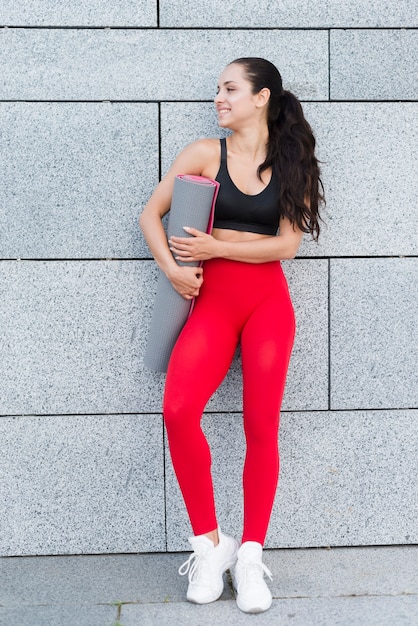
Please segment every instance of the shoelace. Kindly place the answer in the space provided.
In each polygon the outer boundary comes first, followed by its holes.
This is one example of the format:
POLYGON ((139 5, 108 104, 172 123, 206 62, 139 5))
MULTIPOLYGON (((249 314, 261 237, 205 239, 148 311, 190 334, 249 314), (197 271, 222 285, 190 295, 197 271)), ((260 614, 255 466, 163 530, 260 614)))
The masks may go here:
POLYGON ((179 567, 178 572, 181 576, 188 575, 189 582, 194 582, 199 576, 201 569, 202 559, 204 559, 204 555, 193 552, 185 562, 179 567))
POLYGON ((262 562, 257 562, 249 561, 243 563, 242 574, 240 572, 240 582, 244 583, 252 580, 259 583, 260 575, 262 578, 264 572, 272 582, 273 577, 271 572, 266 565, 262 562))

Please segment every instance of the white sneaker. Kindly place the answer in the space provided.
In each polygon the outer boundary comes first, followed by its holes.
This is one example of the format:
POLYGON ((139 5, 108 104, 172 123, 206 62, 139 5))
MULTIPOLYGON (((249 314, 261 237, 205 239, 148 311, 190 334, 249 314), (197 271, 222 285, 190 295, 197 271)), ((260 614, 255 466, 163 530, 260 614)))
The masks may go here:
POLYGON ((257 542, 249 541, 242 544, 238 551, 238 557, 233 576, 234 584, 237 594, 236 600, 238 608, 244 612, 249 613, 259 613, 265 611, 270 608, 272 601, 271 593, 264 579, 264 572, 272 581, 272 575, 268 568, 262 562, 262 545, 257 542))
POLYGON ((219 536, 219 544, 215 547, 212 541, 204 535, 195 536, 190 538, 189 541, 194 551, 183 565, 178 570, 180 575, 184 575, 188 574, 189 584, 187 592, 187 600, 199 604, 203 604, 212 602, 216 600, 221 596, 224 586, 223 573, 235 564, 237 556, 238 543, 235 539, 223 534, 218 528, 219 536))

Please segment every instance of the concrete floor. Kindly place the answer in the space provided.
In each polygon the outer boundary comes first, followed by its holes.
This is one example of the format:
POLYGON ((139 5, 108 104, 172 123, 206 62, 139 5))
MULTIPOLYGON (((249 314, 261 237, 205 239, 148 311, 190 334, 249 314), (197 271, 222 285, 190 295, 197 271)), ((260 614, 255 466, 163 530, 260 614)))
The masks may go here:
POLYGON ((265 550, 264 561, 273 573, 274 579, 270 585, 274 599, 272 608, 264 614, 247 615, 237 610, 229 576, 225 575, 225 591, 220 601, 204 606, 193 605, 185 601, 186 579, 177 575, 177 567, 188 557, 184 553, 168 554, 90 555, 77 556, 5 557, 0 560, 0 626, 160 626, 164 625, 223 626, 276 624, 282 626, 418 626, 418 546, 392 546, 350 548, 265 550))

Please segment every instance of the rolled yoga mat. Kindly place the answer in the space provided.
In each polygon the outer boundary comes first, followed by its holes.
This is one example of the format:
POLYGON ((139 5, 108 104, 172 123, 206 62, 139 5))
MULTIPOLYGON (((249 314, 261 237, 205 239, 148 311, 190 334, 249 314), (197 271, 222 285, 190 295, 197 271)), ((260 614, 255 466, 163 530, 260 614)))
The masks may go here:
MULTIPOLYGON (((194 304, 194 300, 186 300, 174 289, 164 273, 160 271, 144 359, 144 365, 150 369, 161 372, 166 372, 172 350, 183 327, 189 316, 194 304)), ((168 238, 173 236, 192 237, 182 229, 186 226, 193 227, 199 230, 210 233, 212 229, 215 203, 219 187, 219 182, 204 177, 187 175, 179 175, 175 179, 167 231, 168 238)), ((179 265, 189 265, 197 267, 201 264, 197 262, 186 263, 177 261, 179 265)))

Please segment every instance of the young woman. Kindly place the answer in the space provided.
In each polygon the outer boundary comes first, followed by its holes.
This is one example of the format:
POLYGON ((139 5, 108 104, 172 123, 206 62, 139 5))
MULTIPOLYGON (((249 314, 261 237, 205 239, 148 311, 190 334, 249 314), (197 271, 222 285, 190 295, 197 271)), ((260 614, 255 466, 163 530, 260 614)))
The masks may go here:
POLYGON ((154 258, 175 289, 187 300, 198 295, 194 309, 173 350, 167 373, 163 411, 173 465, 195 535, 189 539, 194 552, 179 571, 189 575, 188 600, 197 603, 209 603, 219 598, 223 590, 223 573, 233 565, 238 607, 245 612, 260 612, 270 608, 272 597, 263 575, 272 576, 262 561, 262 551, 275 495, 279 470, 278 433, 280 409, 295 332, 294 313, 280 261, 295 257, 304 232, 317 239, 320 230, 318 207, 322 200, 318 162, 314 154, 315 140, 296 97, 283 89, 280 73, 271 62, 258 58, 241 58, 230 63, 220 76, 215 103, 220 126, 233 131, 226 140, 212 139, 199 140, 184 149, 153 193, 140 218, 140 225, 154 258), (246 453, 243 477, 244 501, 244 525, 241 546, 218 528, 213 492, 210 450, 200 424, 204 407, 227 373, 239 341, 241 345, 243 377, 243 417, 246 440, 246 453), (172 237, 168 242, 160 219, 169 211, 175 175, 187 173, 219 180, 220 188, 215 208, 214 228, 211 236, 185 225, 185 230, 194 237, 172 237), (204 261, 203 267, 179 266, 176 261, 204 261))

